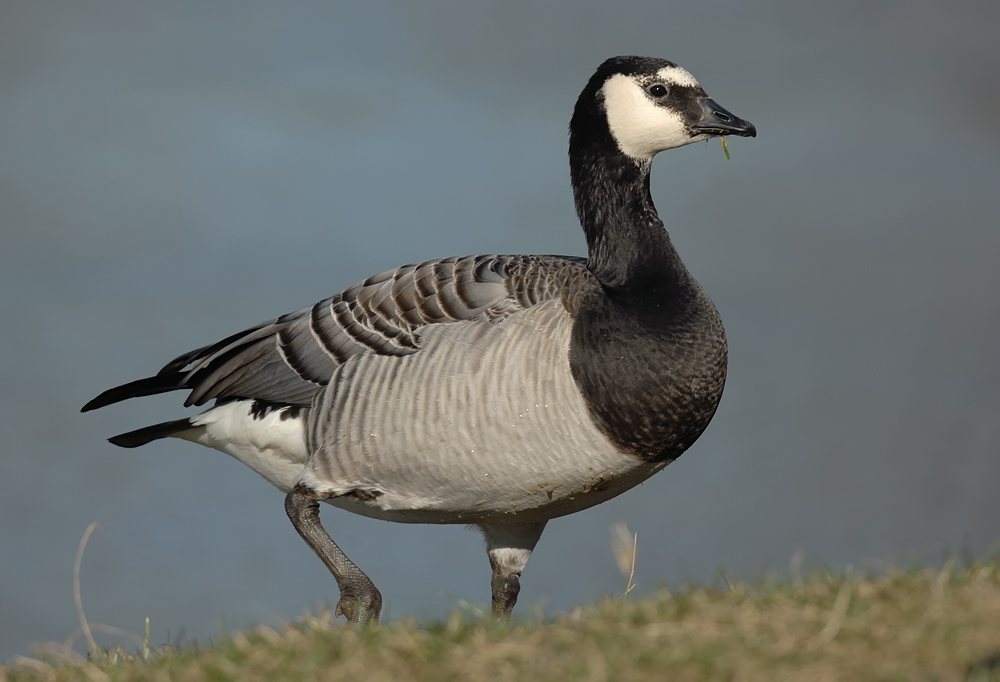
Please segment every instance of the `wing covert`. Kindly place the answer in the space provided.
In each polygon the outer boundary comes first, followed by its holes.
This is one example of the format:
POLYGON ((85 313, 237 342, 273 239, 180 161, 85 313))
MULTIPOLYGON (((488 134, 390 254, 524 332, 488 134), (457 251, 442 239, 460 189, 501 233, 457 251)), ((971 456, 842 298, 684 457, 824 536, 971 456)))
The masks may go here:
POLYGON ((328 383, 337 368, 355 356, 368 353, 402 356, 419 352, 421 330, 427 326, 478 319, 497 321, 546 299, 563 295, 570 280, 589 275, 583 258, 552 256, 510 256, 482 255, 449 258, 408 265, 376 275, 312 306, 260 324, 211 345, 186 353, 166 365, 156 376, 109 390, 83 407, 85 411, 133 397, 174 390, 191 389, 185 405, 202 405, 213 399, 251 398, 286 404, 309 405, 315 393, 328 383))

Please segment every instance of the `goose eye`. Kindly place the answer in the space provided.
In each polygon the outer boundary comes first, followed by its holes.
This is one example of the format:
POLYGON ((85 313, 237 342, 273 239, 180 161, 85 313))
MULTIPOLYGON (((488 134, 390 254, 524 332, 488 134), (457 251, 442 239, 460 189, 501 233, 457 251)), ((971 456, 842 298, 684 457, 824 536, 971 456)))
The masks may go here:
POLYGON ((653 96, 658 98, 665 96, 668 92, 666 86, 659 84, 655 84, 650 86, 647 91, 653 96))

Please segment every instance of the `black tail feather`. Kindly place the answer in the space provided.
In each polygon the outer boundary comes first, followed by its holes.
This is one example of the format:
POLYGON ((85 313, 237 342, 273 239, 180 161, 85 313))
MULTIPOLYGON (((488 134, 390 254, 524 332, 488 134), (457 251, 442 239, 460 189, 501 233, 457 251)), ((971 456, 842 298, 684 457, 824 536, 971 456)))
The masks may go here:
POLYGON ((138 380, 107 390, 89 402, 80 411, 86 412, 131 398, 158 394, 186 388, 183 381, 185 374, 181 372, 177 372, 170 374, 162 374, 138 380))
POLYGON ((177 433, 191 428, 192 424, 189 418, 179 419, 146 427, 109 438, 109 442, 122 448, 133 448, 141 446, 155 440, 171 436, 177 433))

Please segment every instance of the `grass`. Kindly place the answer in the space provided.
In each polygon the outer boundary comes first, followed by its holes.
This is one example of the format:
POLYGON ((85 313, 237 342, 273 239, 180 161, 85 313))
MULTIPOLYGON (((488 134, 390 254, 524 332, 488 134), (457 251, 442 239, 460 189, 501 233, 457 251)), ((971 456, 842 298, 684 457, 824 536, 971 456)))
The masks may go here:
POLYGON ((117 651, 100 651, 86 660, 20 659, 17 665, 0 669, 0 680, 179 681, 189 682, 354 680, 395 682, 411 680, 471 682, 482 680, 694 680, 771 681, 848 680, 852 681, 939 680, 1000 681, 1000 561, 992 560, 957 569, 952 561, 942 569, 891 570, 881 576, 832 575, 822 572, 789 580, 767 577, 748 583, 727 576, 723 588, 689 587, 672 592, 665 590, 645 598, 610 599, 542 623, 515 623, 510 629, 456 611, 446 623, 423 626, 405 620, 374 628, 352 628, 333 620, 329 612, 306 617, 277 631, 260 627, 185 650, 155 649, 146 658, 117 651))

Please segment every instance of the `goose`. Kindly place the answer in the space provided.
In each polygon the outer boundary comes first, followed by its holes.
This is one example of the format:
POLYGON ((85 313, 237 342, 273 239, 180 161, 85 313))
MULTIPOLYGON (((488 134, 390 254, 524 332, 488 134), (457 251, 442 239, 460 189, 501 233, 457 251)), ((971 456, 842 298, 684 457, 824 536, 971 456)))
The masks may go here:
POLYGON ((492 611, 499 620, 510 619, 526 564, 548 521, 599 504, 639 484, 680 456, 705 430, 719 405, 727 370, 727 341, 717 309, 682 263, 654 207, 648 182, 655 153, 721 135, 756 137, 755 127, 713 102, 690 73, 668 60, 622 55, 601 63, 577 99, 569 130, 569 158, 575 206, 586 237, 588 256, 469 255, 406 265, 369 278, 310 307, 281 316, 177 357, 153 376, 109 389, 82 407, 85 412, 131 398, 179 390, 189 391, 184 406, 214 405, 198 415, 153 425, 109 438, 117 446, 133 448, 167 436, 191 441, 232 455, 286 493, 285 510, 297 532, 332 572, 341 593, 335 613, 353 623, 378 622, 383 597, 367 575, 345 555, 320 523, 319 502, 373 518, 406 523, 465 524, 481 529, 492 573, 492 611))

